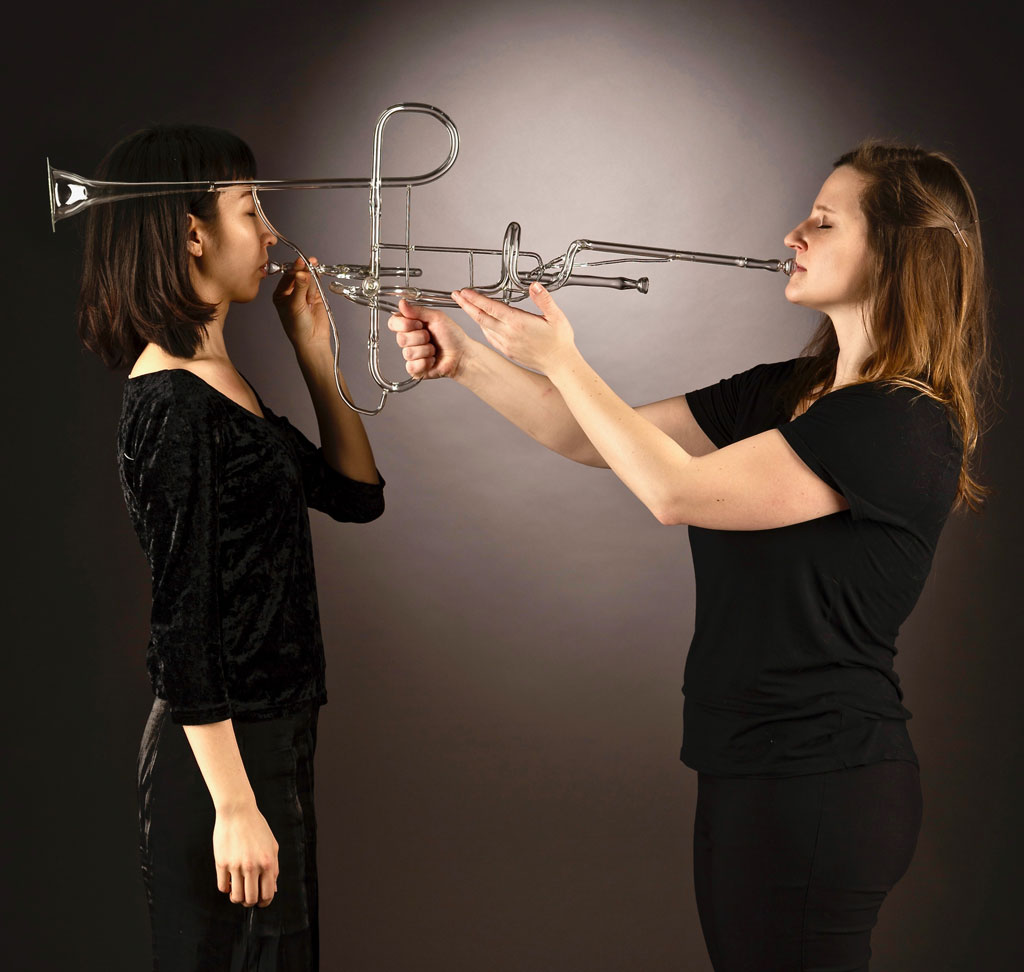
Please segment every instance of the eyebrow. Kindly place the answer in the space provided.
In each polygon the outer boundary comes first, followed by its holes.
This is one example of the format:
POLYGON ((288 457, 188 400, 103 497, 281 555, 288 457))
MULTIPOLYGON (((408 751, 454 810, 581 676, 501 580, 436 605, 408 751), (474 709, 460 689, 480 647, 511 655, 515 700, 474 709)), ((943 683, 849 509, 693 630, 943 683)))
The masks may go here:
POLYGON ((816 204, 813 208, 817 210, 820 210, 828 213, 835 214, 836 211, 830 207, 826 205, 820 204, 816 204))

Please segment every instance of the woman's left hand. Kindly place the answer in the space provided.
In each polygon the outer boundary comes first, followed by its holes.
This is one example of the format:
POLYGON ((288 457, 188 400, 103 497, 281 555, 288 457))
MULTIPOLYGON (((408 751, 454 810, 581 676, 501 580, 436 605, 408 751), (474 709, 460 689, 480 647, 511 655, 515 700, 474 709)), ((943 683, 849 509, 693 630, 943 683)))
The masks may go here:
POLYGON ((573 328, 546 289, 537 282, 530 286, 530 295, 540 311, 540 315, 517 309, 467 289, 452 293, 453 298, 468 315, 479 324, 489 342, 502 354, 525 367, 547 374, 560 359, 575 351, 573 328))
MULTIPOLYGON (((312 279, 312 272, 303 266, 300 260, 296 267, 284 273, 273 294, 273 301, 287 336, 294 346, 330 345, 330 329, 329 320, 318 290, 312 279)), ((315 257, 310 257, 310 264, 314 266, 319 262, 315 257)))

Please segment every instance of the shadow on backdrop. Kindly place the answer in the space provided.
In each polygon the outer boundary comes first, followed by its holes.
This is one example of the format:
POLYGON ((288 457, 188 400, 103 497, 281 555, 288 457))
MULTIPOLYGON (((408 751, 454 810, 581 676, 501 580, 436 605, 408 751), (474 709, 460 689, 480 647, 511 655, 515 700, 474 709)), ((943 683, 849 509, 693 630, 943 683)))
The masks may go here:
MULTIPOLYGON (((5 159, 17 232, 9 235, 8 499, 11 603, 5 899, 13 969, 145 969, 150 953, 135 839, 134 763, 150 697, 143 664, 149 592, 145 565, 121 503, 113 448, 122 382, 77 347, 72 326, 79 242, 70 225, 51 235, 43 199, 42 160, 86 174, 115 139, 150 122, 194 121, 233 129, 251 142, 265 177, 366 173, 373 123, 384 106, 408 99, 438 105, 454 118, 464 143, 452 173, 420 191, 413 213, 416 241, 496 246, 511 219, 523 225, 523 245, 551 256, 578 236, 782 258, 782 233, 803 215, 834 158, 867 135, 890 135, 950 152, 978 193, 1007 387, 1004 416, 987 441, 985 475, 996 491, 986 515, 949 522, 922 600, 901 634, 898 664, 924 780, 924 827, 913 866, 887 902, 874 937, 875 969, 1009 969, 1020 956, 1017 941, 1021 731, 1017 480, 1024 418, 1012 392, 1020 350, 1019 236, 1007 206, 1018 180, 1001 124, 1018 84, 1007 25, 983 4, 953 20, 922 4, 859 3, 855 12, 701 3, 523 5, 515 11, 458 3, 308 14, 264 3, 242 14, 217 4, 188 19, 117 3, 83 20, 72 7, 14 13, 11 36, 27 38, 10 63, 26 86, 10 107, 18 147, 5 159)), ((692 624, 692 578, 684 533, 658 525, 612 477, 550 456, 455 387, 438 382, 397 397, 367 426, 389 489, 387 515, 357 532, 313 519, 331 702, 322 712, 318 791, 325 969, 709 969, 689 885, 694 775, 678 763, 682 667, 692 624)), ((568 290, 561 297, 586 357, 625 399, 649 402, 798 351, 814 319, 783 301, 779 276, 675 264, 652 268, 650 293, 568 290)), ((230 339, 240 367, 277 411, 315 431, 290 354, 265 299, 233 312, 230 339)), ((291 200, 272 216, 310 252, 332 262, 369 252, 365 197, 291 200)), ((385 148, 384 172, 410 169, 442 149, 414 124, 385 148)), ((346 361, 363 361, 366 312, 336 302, 346 361)))

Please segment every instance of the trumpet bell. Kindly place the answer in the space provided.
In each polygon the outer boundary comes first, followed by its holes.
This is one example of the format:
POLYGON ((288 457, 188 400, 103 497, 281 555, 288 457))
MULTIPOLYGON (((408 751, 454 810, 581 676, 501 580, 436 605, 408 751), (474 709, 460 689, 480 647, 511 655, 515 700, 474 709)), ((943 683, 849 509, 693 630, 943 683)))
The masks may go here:
POLYGON ((48 157, 46 161, 47 167, 48 191, 52 228, 61 219, 74 215, 93 201, 89 196, 90 181, 76 174, 53 168, 48 157))
POLYGON ((127 199, 190 192, 213 191, 223 184, 204 181, 189 181, 140 183, 98 180, 90 179, 72 172, 53 168, 47 157, 47 173, 52 229, 57 221, 70 217, 93 205, 127 199))

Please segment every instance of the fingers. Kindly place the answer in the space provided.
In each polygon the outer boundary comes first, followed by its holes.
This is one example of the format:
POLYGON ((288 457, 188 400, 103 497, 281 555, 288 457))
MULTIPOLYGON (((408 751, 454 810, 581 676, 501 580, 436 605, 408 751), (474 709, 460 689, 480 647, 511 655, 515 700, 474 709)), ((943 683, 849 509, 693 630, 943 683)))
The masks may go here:
POLYGON ((285 272, 275 288, 272 297, 273 301, 276 303, 291 296, 295 286, 295 280, 294 275, 290 272, 285 272))
POLYGON ((406 361, 412 361, 435 357, 436 351, 432 344, 428 343, 413 347, 405 347, 403 350, 403 356, 406 361))
POLYGON ((238 866, 230 869, 223 866, 218 866, 218 889, 224 893, 228 893, 230 902, 250 907, 257 905, 265 907, 270 903, 276 893, 278 872, 276 864, 262 867, 253 864, 238 866))
POLYGON ((419 378, 430 377, 430 373, 435 366, 436 362, 436 357, 431 357, 420 361, 410 362, 406 362, 406 370, 410 377, 419 378))
POLYGON ((421 378, 427 376, 436 363, 437 349, 434 344, 431 333, 427 330, 422 321, 394 314, 388 321, 388 328, 395 331, 396 342, 403 350, 403 356, 406 362, 406 371, 412 377, 421 378))
POLYGON ((265 872, 260 875, 260 891, 258 907, 263 908, 268 906, 272 901, 277 889, 276 877, 268 872, 265 872))
MULTIPOLYGON (((244 883, 244 891, 241 902, 247 907, 253 907, 257 905, 264 907, 270 903, 276 893, 278 872, 276 864, 261 866, 253 865, 241 868, 242 879, 244 883)), ((236 900, 233 894, 231 901, 236 900)))
MULTIPOLYGON (((403 318, 393 318, 389 320, 389 327, 397 331, 396 336, 396 342, 399 347, 406 348, 415 347, 432 343, 432 337, 429 331, 424 328, 408 331, 401 331, 396 327, 391 327, 390 320, 396 320, 402 322, 403 318)), ((419 322, 410 322, 412 323, 419 324, 419 322)))
MULTIPOLYGON (((518 308, 514 308, 500 301, 487 297, 467 288, 452 293, 453 299, 475 319, 474 310, 502 323, 512 323, 520 314, 530 314, 518 308)), ((539 283, 534 281, 528 290, 535 304, 541 311, 541 316, 550 321, 557 317, 564 317, 548 290, 539 283)), ((534 317, 539 315, 528 315, 534 317)))
POLYGON ((260 873, 258 869, 254 867, 243 869, 244 887, 243 903, 247 907, 252 907, 256 905, 260 898, 260 873))
POLYGON ((309 258, 308 265, 301 259, 295 261, 291 269, 284 272, 272 296, 275 301, 293 297, 297 301, 303 300, 312 305, 320 300, 318 287, 310 286, 311 280, 311 272, 309 267, 314 267, 318 265, 318 260, 315 256, 309 258))
POLYGON ((399 302, 399 313, 398 317, 413 321, 418 321, 426 324, 437 323, 450 319, 444 312, 438 309, 410 303, 403 298, 399 302))
POLYGON ((399 338, 402 337, 403 332, 412 332, 422 330, 424 326, 420 320, 407 317, 400 314, 394 314, 389 317, 388 322, 388 328, 399 333, 399 338))
MULTIPOLYGON (((318 304, 321 301, 320 288, 312 284, 312 270, 300 271, 305 283, 305 292, 306 302, 311 306, 318 304)), ((309 264, 310 268, 318 266, 319 260, 314 256, 309 257, 309 264)))
POLYGON ((388 328, 395 332, 396 343, 403 349, 403 355, 406 361, 406 371, 412 378, 424 378, 435 365, 437 351, 432 342, 432 337, 423 320, 412 315, 424 309, 415 307, 403 300, 399 303, 400 313, 391 316, 388 321, 388 328))
POLYGON ((245 882, 242 868, 239 866, 231 869, 230 874, 229 898, 232 903, 240 904, 244 902, 245 892, 245 882))
POLYGON ((536 306, 540 309, 542 314, 546 319, 551 320, 556 317, 564 317, 551 294, 543 285, 538 282, 534 282, 530 287, 530 295, 536 306))
POLYGON ((459 291, 452 292, 452 298, 477 324, 484 326, 492 322, 496 323, 503 319, 502 311, 509 311, 507 305, 479 294, 469 289, 464 289, 459 291))
POLYGON ((452 293, 452 297, 467 314, 479 325, 487 331, 503 324, 512 324, 527 318, 538 318, 539 316, 517 308, 513 308, 503 303, 470 290, 466 289, 452 293))

